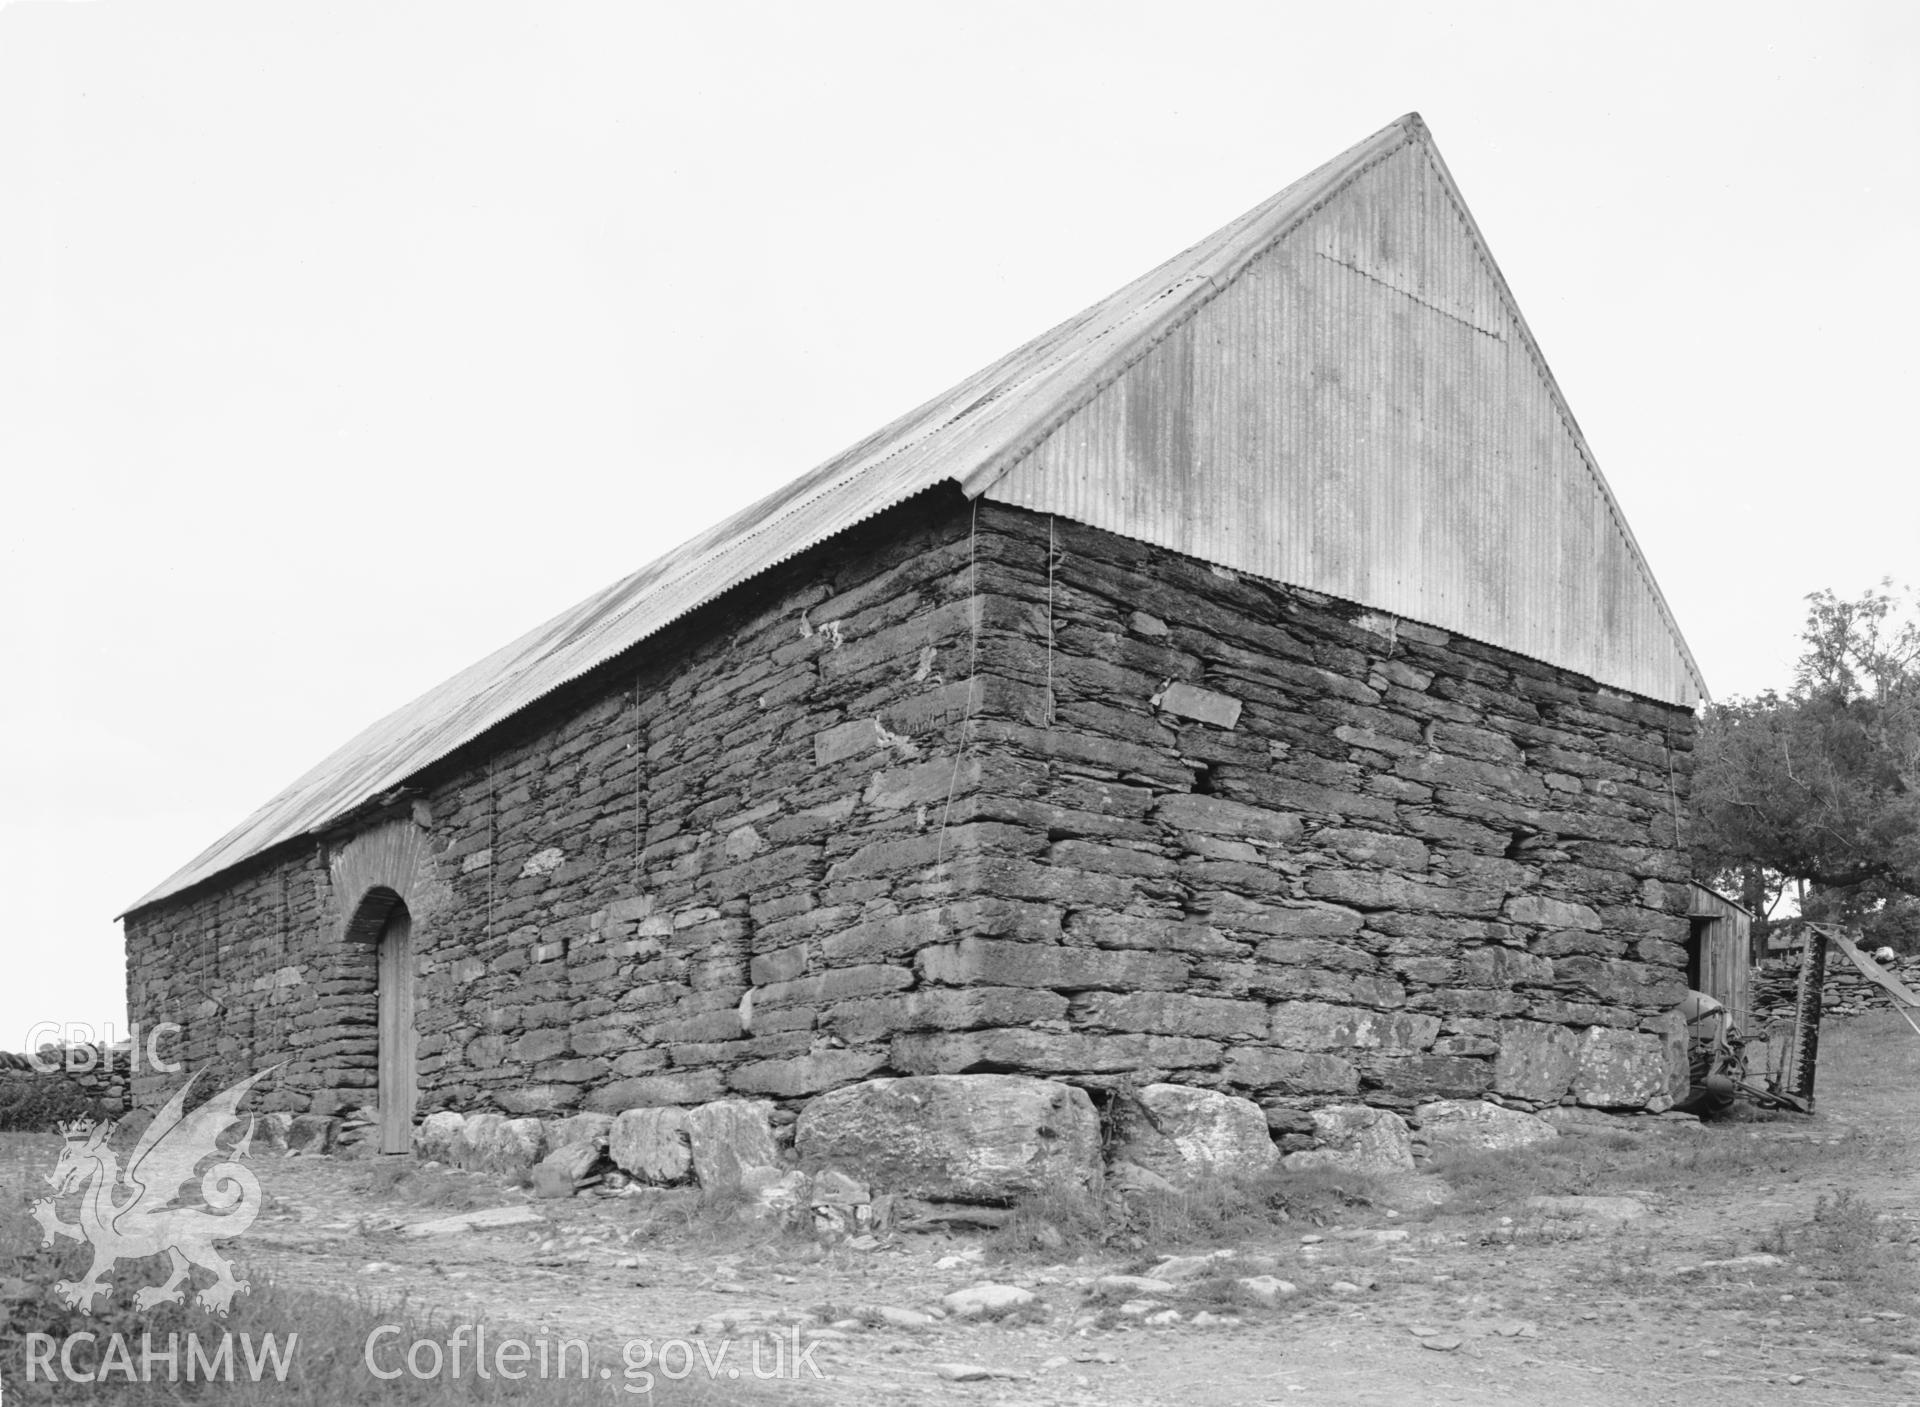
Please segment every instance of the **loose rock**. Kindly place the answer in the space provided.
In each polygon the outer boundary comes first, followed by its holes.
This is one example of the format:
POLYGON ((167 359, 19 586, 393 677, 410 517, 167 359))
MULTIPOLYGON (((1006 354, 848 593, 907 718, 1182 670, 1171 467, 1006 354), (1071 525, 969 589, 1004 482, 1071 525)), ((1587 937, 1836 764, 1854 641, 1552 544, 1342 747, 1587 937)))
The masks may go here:
POLYGON ((471 1230, 488 1230, 547 1225, 546 1218, 529 1206, 505 1206, 479 1209, 401 1227, 401 1234, 412 1239, 459 1233, 471 1230))
POLYGON ((1525 1207, 1550 1218, 1563 1219, 1633 1220, 1649 1214, 1650 1208, 1645 1202, 1633 1197, 1621 1196, 1570 1195, 1566 1196, 1535 1196, 1527 1198, 1525 1207))
POLYGON ((872 1320, 890 1327, 900 1329, 919 1329, 929 1327, 939 1322, 933 1315, 921 1311, 889 1305, 864 1305, 855 1307, 854 1313, 862 1321, 872 1320))
POLYGON ((1298 1287, 1293 1283, 1271 1275, 1261 1275, 1241 1278, 1234 1282, 1244 1294, 1263 1306, 1271 1306, 1277 1303, 1280 1299, 1298 1293, 1298 1287))
POLYGON ((556 1149, 545 1157, 533 1170, 533 1190, 536 1197, 549 1199, 570 1197, 582 1186, 593 1180, 594 1170, 604 1162, 604 1152, 597 1142, 577 1141, 556 1149))
POLYGON ((961 1318, 973 1318, 985 1315, 1004 1313, 1031 1303, 1035 1297, 1032 1292, 1016 1286, 986 1282, 953 1292, 944 1297, 943 1304, 950 1313, 961 1318))
POLYGON ((970 1364, 944 1363, 935 1365, 935 1371, 944 1379, 957 1382, 1018 1379, 1025 1376, 1015 1371, 970 1364))
POLYGON ((1176 1286, 1170 1281, 1143 1276, 1116 1274, 1099 1277, 1095 1282, 1096 1288, 1108 1292, 1142 1295, 1174 1293, 1176 1286))

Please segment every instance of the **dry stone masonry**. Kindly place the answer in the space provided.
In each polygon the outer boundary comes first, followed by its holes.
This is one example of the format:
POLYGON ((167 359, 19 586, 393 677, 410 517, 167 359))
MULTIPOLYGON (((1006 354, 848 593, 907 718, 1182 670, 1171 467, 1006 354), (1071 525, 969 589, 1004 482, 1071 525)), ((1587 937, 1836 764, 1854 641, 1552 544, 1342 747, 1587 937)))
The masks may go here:
POLYGON ((112 1044, 95 1041, 66 1045, 44 1044, 31 1054, 0 1051, 0 1129, 39 1131, 60 1120, 81 1117, 114 1118, 130 1109, 132 1046, 127 1040, 112 1044))
MULTIPOLYGON (((1872 1010, 1894 1010, 1897 1004, 1891 994, 1860 972, 1837 948, 1830 948, 1821 995, 1823 1016, 1849 1016, 1872 1010)), ((1753 990, 1754 1030, 1744 1033, 1750 1038, 1764 1036, 1770 1023, 1793 1020, 1800 976, 1799 953, 1762 962, 1755 972, 1753 990)), ((1920 956, 1904 956, 1880 964, 1881 969, 1911 989, 1920 990, 1920 956)))
POLYGON ((1045 1076, 1082 1101, 1055 1134, 1071 1144, 1097 1105, 1177 1085, 1218 1158, 1246 1157, 1248 1130, 1206 1114, 1208 1093, 1251 1102, 1284 1153, 1371 1136, 1315 1117, 1329 1105, 1403 1116, 1437 1100, 1662 1109, 1672 1087, 1672 1010, 1683 994, 1687 867, 1674 836, 1691 769, 1692 715, 1495 648, 1077 525, 939 489, 907 502, 761 576, 519 715, 331 830, 127 916, 132 1015, 185 1028, 168 1055, 239 1074, 274 1065, 269 1105, 363 1137, 377 1099, 377 981, 367 895, 398 895, 412 916, 422 1146, 446 1146, 450 1112, 462 1115, 460 1160, 519 1166, 541 1121, 600 1115, 579 1137, 657 1177, 701 1158, 704 1111, 746 1101, 801 1144, 859 1123, 857 1102, 899 1099, 963 1073, 1045 1076))

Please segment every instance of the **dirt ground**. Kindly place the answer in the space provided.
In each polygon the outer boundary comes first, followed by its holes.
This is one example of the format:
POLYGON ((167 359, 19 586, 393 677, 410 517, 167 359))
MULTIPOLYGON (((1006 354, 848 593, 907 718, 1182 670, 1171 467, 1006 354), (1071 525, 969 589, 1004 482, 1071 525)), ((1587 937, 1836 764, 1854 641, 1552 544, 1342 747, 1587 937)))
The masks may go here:
POLYGON ((1891 1013, 1828 1025, 1817 1115, 1699 1125, 1641 1118, 1561 1139, 1544 1162, 1521 1153, 1460 1170, 1455 1199, 1435 1209, 1403 1194, 1272 1227, 1263 1236, 1009 1254, 1006 1237, 903 1233, 833 1248, 695 1217, 666 1225, 624 1196, 529 1202, 527 1193, 467 1174, 397 1177, 390 1163, 267 1157, 256 1165, 268 1206, 234 1253, 246 1274, 428 1313, 443 1344, 452 1326, 484 1321, 492 1335, 590 1340, 609 1400, 645 1401, 620 1354, 627 1342, 682 1340, 712 1359, 727 1344, 714 1384, 700 1358, 652 1360, 657 1401, 1317 1404, 1748 1404, 1798 1401, 1920 1403, 1920 1128, 1920 1039, 1891 1013), (1159 1255, 1225 1248, 1300 1287, 1270 1307, 1156 1296, 1180 1321, 1148 1328, 1092 1282, 1104 1274, 1144 1271, 1159 1255), (1005 1320, 892 1327, 876 1321, 878 1308, 928 1311, 950 1291, 985 1281, 1028 1288, 1038 1302, 1005 1320), (1548 1218, 1523 1206, 1534 1191, 1630 1194, 1647 1213, 1624 1220, 1548 1218), (468 1203, 537 1212, 536 1224, 423 1236, 404 1231, 468 1203), (753 1381, 777 1340, 785 1360, 812 1342, 811 1365, 778 1382, 753 1381), (956 1364, 990 1376, 951 1380, 956 1364))

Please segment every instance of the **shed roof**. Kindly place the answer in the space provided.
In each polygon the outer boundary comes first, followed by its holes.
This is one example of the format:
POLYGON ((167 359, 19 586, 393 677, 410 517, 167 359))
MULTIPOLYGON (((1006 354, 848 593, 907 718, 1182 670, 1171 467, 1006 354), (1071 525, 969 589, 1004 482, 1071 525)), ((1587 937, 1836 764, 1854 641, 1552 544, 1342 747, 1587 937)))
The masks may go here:
POLYGON ((315 832, 732 587, 925 489, 952 480, 969 495, 1052 512, 1235 568, 1319 590, 1505 647, 1651 698, 1691 705, 1705 689, 1687 646, 1420 117, 1405 115, 1210 236, 789 484, 502 648, 359 733, 129 908, 136 910, 200 883, 277 844, 315 832))
POLYGON ((1750 921, 1755 917, 1753 911, 1739 901, 1695 880, 1689 880, 1690 894, 1690 916, 1707 916, 1736 914, 1750 921))

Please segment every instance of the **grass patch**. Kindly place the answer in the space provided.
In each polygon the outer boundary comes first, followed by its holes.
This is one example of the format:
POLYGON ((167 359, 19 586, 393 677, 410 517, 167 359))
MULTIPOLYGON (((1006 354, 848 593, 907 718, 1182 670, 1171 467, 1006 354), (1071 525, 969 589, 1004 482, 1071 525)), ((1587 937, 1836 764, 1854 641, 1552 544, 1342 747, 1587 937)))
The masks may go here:
POLYGON ((1236 1260, 1222 1264, 1219 1268, 1180 1284, 1175 1299, 1178 1308, 1187 1313, 1209 1310, 1217 1314, 1231 1313, 1246 1316, 1272 1315, 1299 1310, 1322 1295, 1323 1289, 1313 1278, 1297 1274, 1284 1274, 1277 1264, 1240 1263, 1236 1260), (1242 1283, 1244 1279, 1270 1274, 1295 1285, 1295 1292, 1273 1299, 1263 1298, 1259 1292, 1242 1283))
POLYGON ((441 1208, 451 1211, 467 1210, 482 1204, 475 1181, 471 1176, 442 1168, 428 1168, 408 1157, 356 1165, 342 1164, 354 1167, 351 1184, 357 1192, 372 1200, 398 1202, 411 1206, 441 1208))
POLYGON ((1533 1195, 1604 1195, 1629 1191, 1687 1192, 1722 1189, 1742 1181, 1794 1179, 1823 1164, 1857 1165, 1877 1151, 1872 1139, 1856 1134, 1831 1144, 1786 1143, 1731 1127, 1700 1133, 1605 1133, 1570 1135, 1518 1149, 1482 1154, 1452 1153, 1434 1157, 1425 1170, 1443 1178, 1454 1194, 1440 1211, 1446 1214, 1499 1211, 1533 1195))
POLYGON ((56 1280, 79 1278, 92 1256, 82 1247, 39 1248, 37 1228, 10 1214, 0 1229, 0 1300, 5 1300, 6 1322, 0 1333, 0 1377, 9 1387, 9 1401, 246 1404, 258 1402, 321 1405, 370 1400, 430 1404, 475 1401, 517 1401, 566 1404, 608 1400, 601 1384, 578 1381, 483 1382, 475 1378, 420 1380, 406 1374, 390 1382, 373 1377, 364 1362, 368 1337, 385 1324, 400 1331, 380 1341, 395 1364, 414 1339, 448 1340, 452 1324, 404 1303, 382 1306, 289 1289, 256 1272, 224 1320, 188 1304, 136 1309, 135 1290, 166 1278, 166 1257, 121 1262, 113 1271, 113 1293, 89 1316, 70 1308, 54 1292, 56 1280), (95 1336, 75 1343, 71 1361, 81 1375, 98 1374, 98 1382, 70 1381, 61 1369, 60 1351, 72 1335, 95 1336), (142 1368, 142 1343, 164 1353, 170 1336, 177 1336, 175 1367, 163 1357, 142 1368), (122 1335, 128 1351, 124 1361, 111 1353, 110 1342, 122 1335), (53 1340, 51 1354, 35 1345, 36 1334, 53 1340), (50 1362, 58 1377, 49 1382, 42 1365, 50 1362), (200 1350, 197 1360, 189 1346, 189 1335, 200 1350), (215 1367, 210 1381, 201 1363, 215 1367), (231 1335, 224 1359, 220 1346, 231 1335))
POLYGON ((1182 1246, 1222 1246, 1271 1239, 1284 1228, 1328 1225, 1381 1203, 1380 1184, 1365 1175, 1324 1168, 1278 1171, 1254 1178, 1201 1175, 1175 1188, 1110 1193, 1103 1199, 1065 1189, 1049 1190, 1016 1203, 1008 1223, 985 1238, 989 1255, 1000 1259, 1037 1257, 1058 1260, 1099 1251, 1140 1252, 1182 1246))
POLYGON ((1000 1259, 1026 1258, 1064 1260, 1090 1253, 1106 1244, 1108 1220, 1102 1201, 1078 1189, 1056 1188, 1030 1196, 1016 1203, 1008 1223, 986 1235, 984 1243, 989 1256, 1000 1259))
POLYGON ((1151 1191, 1127 1197, 1121 1204, 1120 1229, 1139 1249, 1147 1246, 1184 1245, 1216 1246, 1270 1237, 1283 1227, 1324 1226, 1350 1218, 1355 1210, 1372 1209, 1382 1201, 1378 1182, 1364 1175, 1327 1168, 1310 1168, 1297 1171, 1285 1170, 1250 1179, 1202 1176, 1171 1192, 1151 1191))
POLYGON ((1880 1212, 1871 1202, 1846 1188, 1817 1199, 1809 1215, 1802 1220, 1782 1219, 1761 1242, 1762 1249, 1787 1259, 1819 1290, 1827 1285, 1842 1288, 1857 1307, 1868 1311, 1912 1308, 1916 1258, 1920 1258, 1920 1237, 1913 1224, 1880 1212))
POLYGON ((1606 1294, 1629 1297, 1643 1306, 1660 1300, 1673 1305, 1676 1316, 1704 1300, 1769 1318, 1770 1326, 1794 1332, 1814 1330, 1855 1340, 1880 1363, 1891 1353, 1913 1354, 1920 1349, 1911 1312, 1920 1240, 1913 1225, 1876 1210, 1868 1201, 1845 1189, 1817 1199, 1809 1214, 1782 1219, 1755 1240, 1699 1245, 1697 1264, 1672 1266, 1670 1244, 1655 1230, 1623 1228, 1599 1246, 1575 1274, 1600 1302, 1606 1294))

